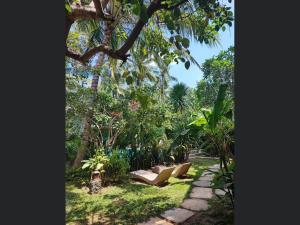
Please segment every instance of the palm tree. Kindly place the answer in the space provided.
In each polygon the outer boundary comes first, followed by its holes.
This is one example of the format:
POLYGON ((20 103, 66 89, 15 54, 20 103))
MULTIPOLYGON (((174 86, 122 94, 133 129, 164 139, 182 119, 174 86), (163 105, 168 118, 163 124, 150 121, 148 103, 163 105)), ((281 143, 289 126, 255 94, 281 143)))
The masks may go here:
POLYGON ((157 79, 154 73, 154 69, 151 65, 152 60, 150 54, 144 52, 144 48, 141 47, 138 43, 131 48, 132 60, 130 60, 131 64, 130 66, 133 71, 133 78, 134 76, 136 82, 136 86, 142 86, 144 82, 144 81, 148 80, 152 82, 156 81, 157 79))
POLYGON ((170 98, 171 102, 173 105, 176 112, 179 110, 182 114, 184 108, 186 104, 185 103, 185 96, 187 95, 188 91, 188 87, 183 83, 176 83, 171 89, 170 94, 170 98))
POLYGON ((174 77, 170 75, 169 70, 169 65, 166 63, 164 61, 161 57, 158 56, 158 54, 154 54, 154 59, 153 59, 157 66, 159 70, 158 73, 158 78, 156 84, 160 90, 160 99, 163 100, 164 100, 165 94, 166 96, 165 90, 168 88, 170 80, 171 81, 176 81, 178 80, 174 77))
MULTIPOLYGON (((91 125, 93 114, 93 109, 96 97, 97 89, 98 89, 99 79, 100 74, 98 73, 94 73, 92 78, 91 89, 93 93, 91 96, 89 104, 89 109, 85 117, 84 128, 80 147, 78 151, 75 159, 73 163, 73 168, 78 168, 81 164, 81 163, 85 156, 88 148, 89 141, 91 129, 91 125)), ((107 47, 111 46, 110 45, 111 40, 112 32, 114 28, 114 24, 110 21, 103 21, 103 32, 104 30, 103 40, 102 44, 107 47)), ((104 1, 102 5, 106 13, 112 15, 114 9, 111 1, 104 1)), ((98 57, 97 62, 95 67, 98 68, 102 66, 104 62, 105 58, 106 55, 102 52, 100 52, 98 57)))

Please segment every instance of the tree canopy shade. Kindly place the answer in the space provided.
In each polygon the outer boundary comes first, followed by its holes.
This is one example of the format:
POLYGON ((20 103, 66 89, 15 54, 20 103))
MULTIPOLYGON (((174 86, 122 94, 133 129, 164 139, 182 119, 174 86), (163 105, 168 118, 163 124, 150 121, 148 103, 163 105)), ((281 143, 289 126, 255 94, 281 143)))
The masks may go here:
MULTIPOLYGON (((103 21, 111 22, 115 28, 122 25, 126 30, 125 40, 121 44, 118 49, 113 49, 102 43, 90 49, 86 48, 84 52, 80 53, 73 51, 67 46, 66 52, 66 56, 84 63, 88 62, 92 57, 101 52, 113 58, 126 61, 129 56, 128 52, 131 48, 143 29, 150 20, 159 27, 171 33, 170 42, 175 44, 179 50, 189 47, 189 40, 184 36, 192 33, 195 38, 201 42, 209 43, 214 38, 217 31, 225 29, 225 24, 231 25, 233 18, 230 8, 225 5, 220 4, 220 0, 193 0, 195 1, 181 0, 166 1, 158 0, 147 1, 137 0, 110 0, 76 1, 66 1, 66 15, 65 38, 67 41, 72 24, 81 20, 99 21, 99 26, 103 27, 103 21), (188 30, 182 26, 184 22, 198 22, 198 27, 194 24, 190 24, 193 28, 188 30), (105 10, 108 4, 113 10, 105 10)), ((189 68, 189 63, 186 63, 186 67, 189 68)))

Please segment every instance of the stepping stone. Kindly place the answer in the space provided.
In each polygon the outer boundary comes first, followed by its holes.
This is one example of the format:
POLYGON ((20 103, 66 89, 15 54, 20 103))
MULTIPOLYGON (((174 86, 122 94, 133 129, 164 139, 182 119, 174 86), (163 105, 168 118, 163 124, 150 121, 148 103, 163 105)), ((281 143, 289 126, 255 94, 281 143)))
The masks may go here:
POLYGON ((210 169, 215 168, 220 169, 220 165, 218 164, 216 164, 208 168, 212 168, 210 169))
POLYGON ((220 189, 216 189, 215 192, 216 195, 223 196, 227 193, 226 192, 220 189))
POLYGON ((189 218, 195 214, 195 213, 189 210, 180 208, 173 208, 175 209, 168 210, 164 212, 161 216, 168 220, 173 222, 176 223, 181 223, 185 221, 189 218))
MULTIPOLYGON (((215 172, 217 172, 221 169, 217 168, 209 168, 210 171, 215 172)), ((208 172, 209 172, 209 171, 208 170, 208 172)))
POLYGON ((207 176, 202 176, 197 180, 202 181, 212 181, 213 179, 213 175, 205 175, 207 176))
POLYGON ((156 217, 151 217, 149 221, 143 223, 139 223, 136 225, 173 225, 173 224, 163 219, 156 217))
POLYGON ((193 185, 200 187, 210 187, 211 186, 211 182, 206 180, 199 180, 201 181, 197 181, 193 182, 193 185))
POLYGON ((208 171, 206 171, 202 173, 202 176, 212 175, 214 174, 208 171))
POLYGON ((197 211, 204 211, 208 209, 209 207, 207 201, 202 199, 187 199, 181 204, 181 208, 182 207, 186 209, 197 211))
POLYGON ((194 187, 192 190, 191 194, 190 192, 190 197, 193 198, 209 199, 213 197, 213 192, 211 188, 194 187))

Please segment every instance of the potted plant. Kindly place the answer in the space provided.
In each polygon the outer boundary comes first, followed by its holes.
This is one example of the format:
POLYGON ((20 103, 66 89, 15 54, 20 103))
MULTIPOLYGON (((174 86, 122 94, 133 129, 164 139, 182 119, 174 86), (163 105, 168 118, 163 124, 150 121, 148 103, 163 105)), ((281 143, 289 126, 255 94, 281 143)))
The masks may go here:
POLYGON ((104 149, 102 148, 98 148, 93 156, 87 160, 82 160, 83 164, 82 169, 89 169, 91 172, 90 189, 91 193, 98 193, 101 188, 101 173, 102 175, 105 171, 103 169, 104 165, 108 162, 108 158, 104 153, 104 149))

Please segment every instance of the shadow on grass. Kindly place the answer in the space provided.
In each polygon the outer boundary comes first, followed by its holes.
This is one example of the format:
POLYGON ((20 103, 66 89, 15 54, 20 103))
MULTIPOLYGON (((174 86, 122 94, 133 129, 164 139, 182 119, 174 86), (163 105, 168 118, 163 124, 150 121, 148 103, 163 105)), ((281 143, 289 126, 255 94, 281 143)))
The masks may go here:
MULTIPOLYGON (((128 200, 122 199, 122 196, 118 196, 118 200, 111 201, 108 205, 94 204, 94 203, 85 201, 84 204, 77 208, 72 208, 68 213, 66 220, 68 222, 73 221, 77 221, 83 224, 94 224, 92 225, 101 224, 105 225, 122 224, 126 224, 131 225, 136 224, 140 222, 146 221, 149 217, 154 216, 160 214, 165 211, 166 208, 170 208, 176 206, 173 204, 167 203, 167 197, 157 197, 141 198, 128 200)), ((82 197, 76 193, 72 193, 73 197, 77 198, 77 201, 80 201, 82 197)), ((112 196, 104 196, 104 198, 112 198, 112 196)))
POLYGON ((108 222, 102 224, 136 224, 140 222, 146 221, 149 217, 157 215, 162 213, 165 209, 170 207, 174 207, 175 205, 168 203, 164 203, 167 199, 167 197, 152 197, 154 198, 140 199, 128 201, 124 204, 117 205, 113 203, 108 205, 105 210, 106 212, 101 216, 109 218, 108 222))

